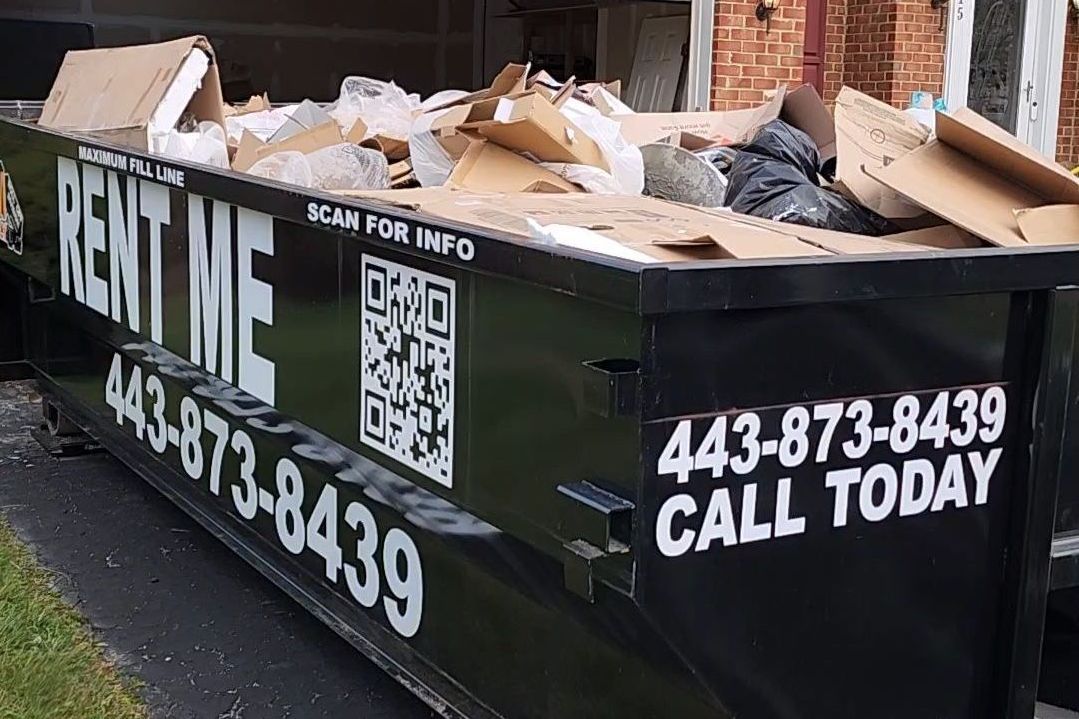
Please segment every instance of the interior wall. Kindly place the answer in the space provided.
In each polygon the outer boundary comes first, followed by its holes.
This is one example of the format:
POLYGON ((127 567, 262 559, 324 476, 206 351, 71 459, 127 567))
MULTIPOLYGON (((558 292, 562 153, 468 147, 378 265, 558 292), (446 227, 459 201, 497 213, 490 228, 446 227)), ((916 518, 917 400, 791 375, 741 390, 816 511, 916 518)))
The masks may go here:
POLYGON ((600 56, 597 63, 597 68, 602 80, 609 81, 621 79, 624 85, 628 83, 643 20, 648 17, 679 15, 690 15, 691 3, 649 2, 643 1, 616 5, 601 9, 600 32, 603 33, 604 24, 603 15, 606 14, 606 36, 600 40, 600 56))
POLYGON ((497 16, 515 9, 510 0, 478 0, 485 4, 486 15, 483 54, 484 59, 483 84, 495 76, 507 63, 520 61, 524 57, 523 36, 523 21, 518 18, 501 18, 497 16))
POLYGON ((361 3, 351 0, 53 0, 0 0, 0 18, 93 23, 98 47, 159 41, 194 34, 207 34, 217 53, 224 88, 230 99, 245 99, 250 93, 268 91, 273 101, 335 99, 343 76, 355 74, 393 80, 411 92, 427 94, 446 87, 474 88, 479 54, 475 47, 476 4, 484 0, 399 0, 361 3))

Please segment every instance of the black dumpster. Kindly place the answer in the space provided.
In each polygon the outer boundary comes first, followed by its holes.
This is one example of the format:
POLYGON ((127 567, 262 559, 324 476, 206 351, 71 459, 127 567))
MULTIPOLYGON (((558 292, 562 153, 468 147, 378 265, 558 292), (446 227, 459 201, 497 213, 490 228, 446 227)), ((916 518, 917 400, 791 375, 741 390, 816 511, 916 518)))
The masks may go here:
POLYGON ((343 200, 3 121, 0 129, 5 195, 1 254, 5 279, 17 292, 22 348, 52 403, 296 599, 447 716, 494 717, 1029 718, 1033 710, 1073 363, 1079 254, 1066 249, 986 250, 776 261, 726 261, 647 265, 544 246, 376 204, 343 200))

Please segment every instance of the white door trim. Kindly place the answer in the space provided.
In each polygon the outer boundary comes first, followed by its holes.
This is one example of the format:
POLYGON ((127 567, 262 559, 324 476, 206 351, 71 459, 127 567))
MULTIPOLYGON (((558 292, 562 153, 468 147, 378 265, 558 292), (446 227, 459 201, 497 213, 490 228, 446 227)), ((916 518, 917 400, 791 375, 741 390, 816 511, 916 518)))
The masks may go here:
POLYGON ((696 110, 705 111, 711 109, 712 64, 715 8, 715 0, 692 0, 685 101, 686 109, 692 111, 696 110))
POLYGON ((1059 119, 1066 27, 1070 3, 1064 2, 1051 2, 1032 5, 1037 8, 1037 17, 1031 20, 1036 24, 1031 30, 1037 39, 1032 50, 1024 60, 1025 73, 1024 84, 1029 81, 1039 90, 1036 110, 1038 121, 1032 124, 1032 116, 1028 114, 1026 120, 1019 123, 1020 128, 1026 126, 1026 140, 1045 155, 1055 159, 1059 119))
POLYGON ((974 21, 974 0, 952 0, 949 4, 950 15, 947 27, 944 93, 945 102, 950 110, 967 106, 974 21))

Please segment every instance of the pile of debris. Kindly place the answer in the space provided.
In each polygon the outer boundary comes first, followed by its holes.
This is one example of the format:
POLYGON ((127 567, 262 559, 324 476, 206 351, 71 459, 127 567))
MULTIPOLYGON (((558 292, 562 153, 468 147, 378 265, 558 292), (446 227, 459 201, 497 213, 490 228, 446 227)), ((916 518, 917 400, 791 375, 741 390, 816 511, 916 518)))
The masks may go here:
POLYGON ((423 100, 389 82, 354 76, 344 78, 337 101, 273 106, 265 94, 236 107, 223 102, 213 51, 204 37, 191 37, 164 43, 68 53, 38 122, 41 126, 93 136, 153 154, 316 190, 363 197, 525 236, 644 262, 687 259, 929 251, 993 245, 1014 247, 1079 242, 1079 180, 970 110, 935 117, 935 133, 909 114, 845 87, 832 114, 811 86, 779 92, 759 107, 729 112, 636 113, 619 100, 619 84, 560 82, 525 65, 508 65, 486 89, 474 92, 445 90, 423 100))

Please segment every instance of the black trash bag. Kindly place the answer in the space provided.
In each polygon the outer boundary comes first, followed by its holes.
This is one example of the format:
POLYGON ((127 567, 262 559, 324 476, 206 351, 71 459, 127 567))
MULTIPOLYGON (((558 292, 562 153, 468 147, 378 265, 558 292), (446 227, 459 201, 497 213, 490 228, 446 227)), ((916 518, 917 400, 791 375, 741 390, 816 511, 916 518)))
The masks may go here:
POLYGON ((820 163, 820 154, 815 142, 809 135, 781 120, 773 120, 759 130, 750 142, 741 147, 741 151, 778 161, 797 169, 805 179, 809 179, 814 184, 818 184, 818 175, 820 163))
POLYGON ((777 119, 762 128, 752 142, 744 146, 737 156, 728 175, 729 185, 725 202, 735 212, 793 224, 870 236, 879 236, 898 231, 888 220, 833 191, 819 187, 818 173, 819 153, 815 144, 809 136, 777 119))

